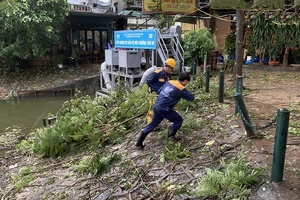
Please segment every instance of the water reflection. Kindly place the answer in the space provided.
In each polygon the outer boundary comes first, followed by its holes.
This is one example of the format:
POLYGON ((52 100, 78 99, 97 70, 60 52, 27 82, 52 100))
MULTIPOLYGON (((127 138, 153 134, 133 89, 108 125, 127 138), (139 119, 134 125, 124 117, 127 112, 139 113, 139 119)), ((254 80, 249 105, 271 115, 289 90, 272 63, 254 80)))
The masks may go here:
POLYGON ((41 97, 37 98, 26 98, 18 100, 8 102, 4 100, 0 100, 0 134, 6 128, 15 125, 22 127, 33 128, 42 127, 42 119, 48 116, 49 112, 55 114, 61 107, 64 102, 70 99, 70 97, 41 97))

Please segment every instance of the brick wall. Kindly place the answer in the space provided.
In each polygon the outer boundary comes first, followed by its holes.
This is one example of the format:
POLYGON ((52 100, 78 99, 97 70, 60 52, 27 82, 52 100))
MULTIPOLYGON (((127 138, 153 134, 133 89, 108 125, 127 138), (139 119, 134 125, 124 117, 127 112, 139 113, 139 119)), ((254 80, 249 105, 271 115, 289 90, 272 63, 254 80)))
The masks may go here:
MULTIPOLYGON (((220 50, 223 54, 223 49, 225 45, 225 40, 227 36, 231 31, 230 25, 231 27, 231 23, 230 21, 226 21, 217 19, 215 21, 215 28, 214 33, 217 45, 218 50, 220 50)), ((226 18, 223 19, 230 20, 230 17, 228 17, 226 18)))
POLYGON ((25 64, 32 67, 42 67, 47 65, 48 63, 49 61, 50 63, 50 57, 46 56, 38 58, 31 58, 26 60, 25 64))
POLYGON ((204 21, 199 19, 198 21, 197 19, 197 24, 181 23, 182 31, 195 30, 197 30, 206 26, 204 26, 204 21))
MULTIPOLYGON (((215 19, 215 26, 213 31, 214 33, 214 38, 217 45, 217 49, 221 51, 223 54, 223 50, 225 43, 225 39, 230 32, 231 30, 230 25, 231 27, 231 22, 226 20, 230 20, 232 18, 230 17, 226 17, 225 20, 215 19)), ((205 19, 203 20, 197 20, 197 24, 193 24, 183 23, 181 25, 183 31, 194 30, 198 30, 198 29, 206 27, 209 31, 211 29, 211 25, 210 20, 213 20, 211 19, 205 19)))

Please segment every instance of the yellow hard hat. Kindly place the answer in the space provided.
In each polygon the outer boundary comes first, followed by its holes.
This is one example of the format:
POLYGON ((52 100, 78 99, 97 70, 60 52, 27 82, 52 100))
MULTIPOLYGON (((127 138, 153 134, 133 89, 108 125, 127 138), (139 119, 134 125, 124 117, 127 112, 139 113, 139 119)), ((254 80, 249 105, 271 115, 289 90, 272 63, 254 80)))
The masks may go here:
POLYGON ((167 65, 173 68, 176 66, 176 62, 175 59, 171 58, 170 58, 166 60, 165 63, 167 65))

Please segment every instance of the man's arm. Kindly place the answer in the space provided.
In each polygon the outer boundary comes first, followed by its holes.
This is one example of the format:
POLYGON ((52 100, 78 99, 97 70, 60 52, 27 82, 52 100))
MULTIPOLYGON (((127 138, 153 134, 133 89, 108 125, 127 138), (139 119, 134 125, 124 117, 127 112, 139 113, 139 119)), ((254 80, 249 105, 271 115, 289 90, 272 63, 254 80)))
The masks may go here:
POLYGON ((146 84, 152 89, 153 88, 152 85, 156 80, 157 78, 157 73, 154 72, 150 74, 150 75, 146 80, 146 84))
POLYGON ((195 97, 194 98, 194 94, 190 93, 185 87, 182 91, 181 96, 182 98, 188 101, 194 101, 195 97))

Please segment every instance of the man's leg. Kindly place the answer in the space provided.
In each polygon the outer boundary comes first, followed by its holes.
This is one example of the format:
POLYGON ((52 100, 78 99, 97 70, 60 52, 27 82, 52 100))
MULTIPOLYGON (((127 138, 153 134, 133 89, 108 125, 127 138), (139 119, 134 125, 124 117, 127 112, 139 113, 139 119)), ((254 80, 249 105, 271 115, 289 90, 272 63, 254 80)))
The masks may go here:
POLYGON ((172 110, 170 111, 169 111, 168 115, 165 116, 165 118, 166 118, 171 122, 173 122, 174 123, 170 125, 168 129, 168 137, 169 137, 175 142, 179 141, 182 138, 177 137, 176 134, 177 132, 180 128, 182 124, 183 120, 182 118, 176 111, 172 110))
POLYGON ((148 134, 156 127, 159 125, 164 118, 164 117, 160 115, 160 113, 154 110, 154 112, 152 120, 140 133, 139 137, 137 141, 136 146, 139 147, 143 148, 145 145, 144 146, 143 142, 148 134))

